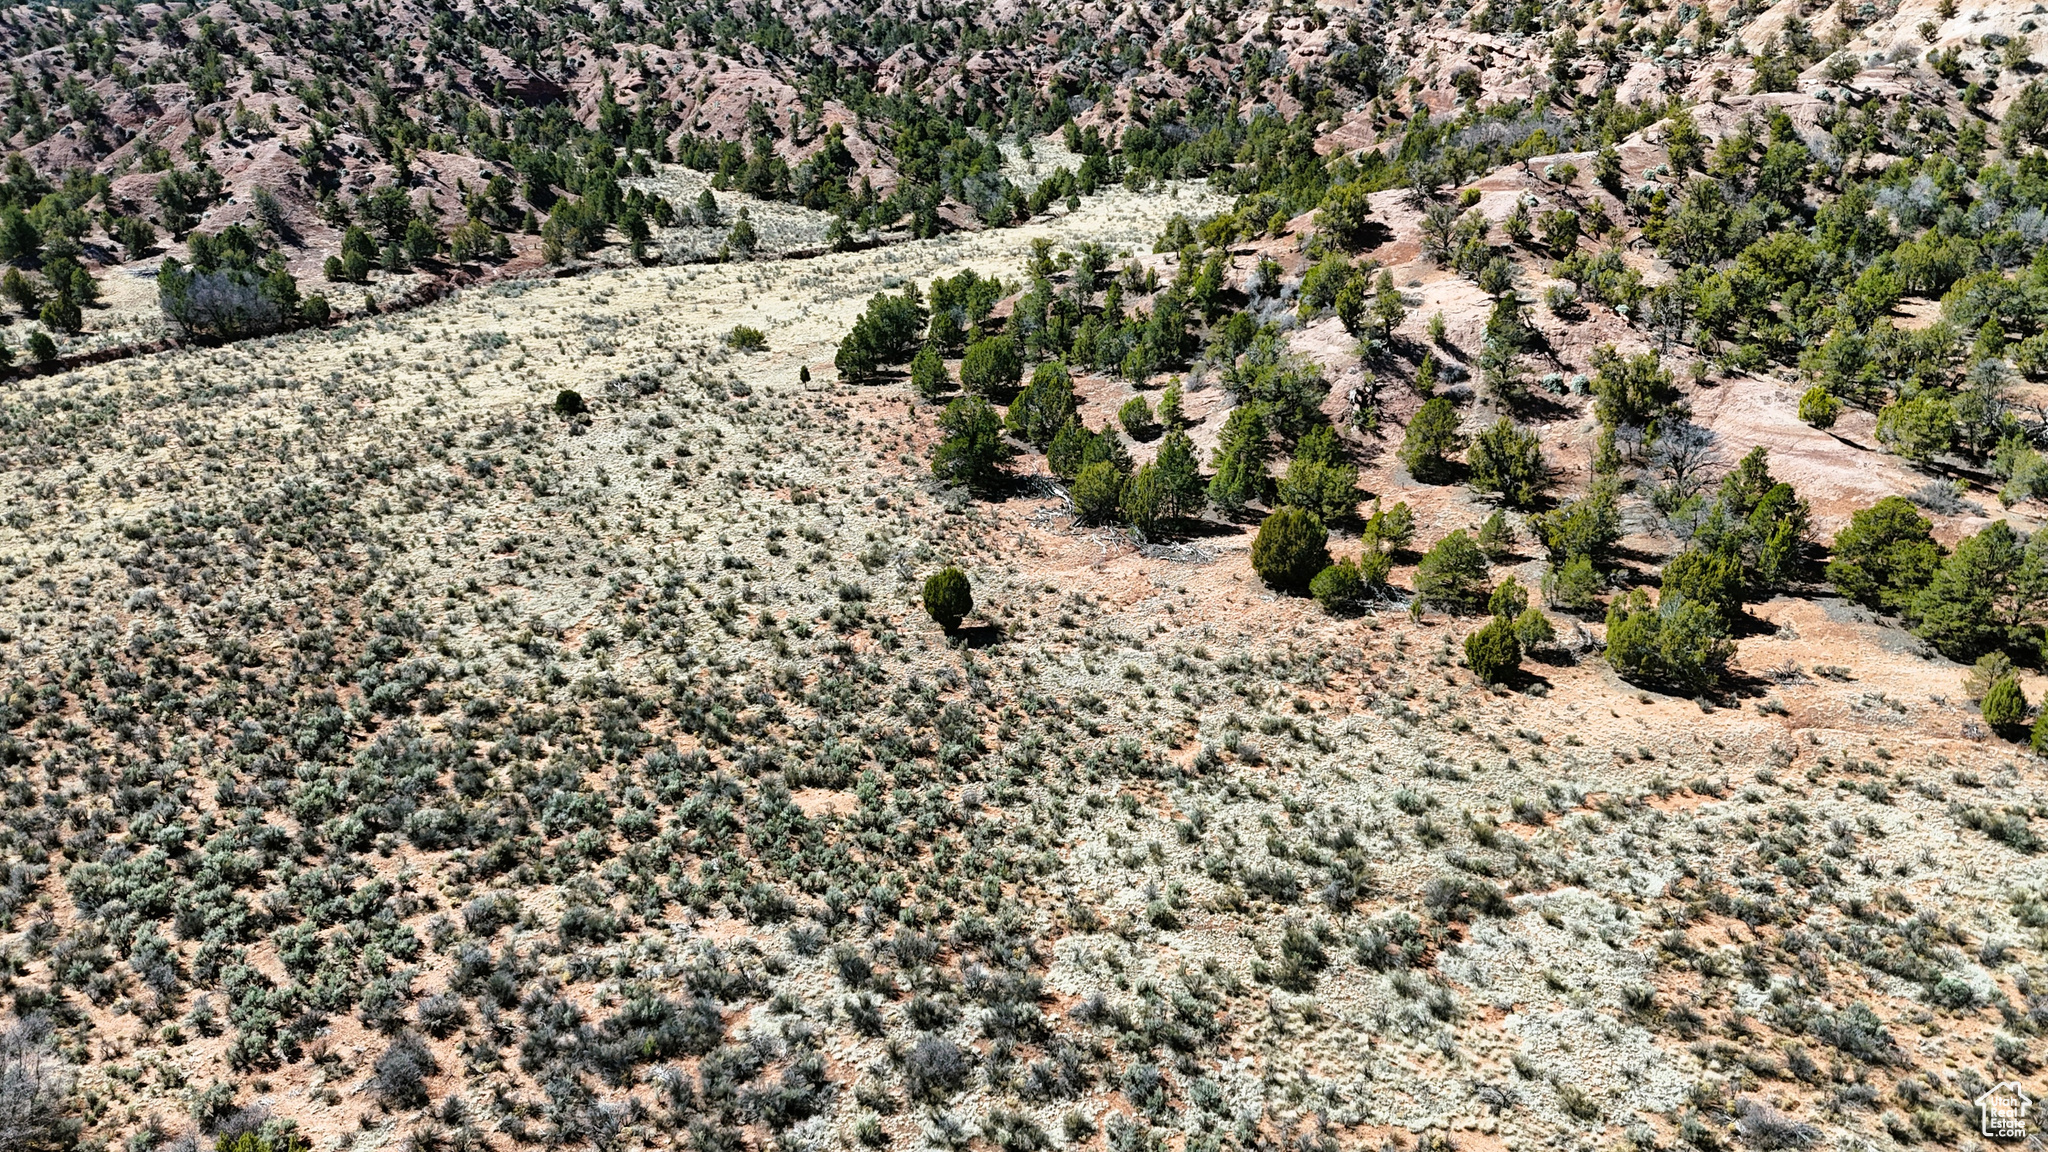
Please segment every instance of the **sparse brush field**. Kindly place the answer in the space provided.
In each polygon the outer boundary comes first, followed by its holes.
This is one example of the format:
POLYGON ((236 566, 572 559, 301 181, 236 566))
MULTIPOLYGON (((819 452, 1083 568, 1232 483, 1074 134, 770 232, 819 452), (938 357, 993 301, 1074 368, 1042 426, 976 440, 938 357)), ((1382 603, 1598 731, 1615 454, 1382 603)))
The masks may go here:
MULTIPOLYGON (((797 261, 624 271, 497 285, 385 319, 23 381, 4 404, 0 931, 12 1115, 49 1116, 75 1070, 75 1140, 133 1152, 252 1129, 334 1148, 739 1148, 1476 1149, 1956 1144, 1976 1130, 1972 1097, 2006 1078, 2040 1087, 2048 894, 2037 770, 1979 729, 1955 667, 1897 650, 1896 635, 1834 601, 1776 599, 1753 609, 1778 630, 1743 640, 1735 693, 1718 706, 1637 692, 1564 636, 1515 692, 1485 689, 1463 665, 1461 625, 1383 614, 1339 619, 1259 585, 1245 532, 1138 550, 1119 532, 1079 530, 1051 485, 977 502, 931 485, 932 414, 898 377, 855 388, 833 383, 832 350, 873 292, 966 269, 1013 278, 1036 237, 1143 253, 1174 211, 1199 219, 1224 204, 1190 185, 1145 196, 1109 191, 1050 223, 797 261), (970 575, 975 609, 949 638, 919 603, 925 577, 950 564, 970 575), (732 351, 740 325, 765 333, 766 351, 732 351)), ((1418 547, 1478 519, 1446 507, 1423 526, 1418 547)))

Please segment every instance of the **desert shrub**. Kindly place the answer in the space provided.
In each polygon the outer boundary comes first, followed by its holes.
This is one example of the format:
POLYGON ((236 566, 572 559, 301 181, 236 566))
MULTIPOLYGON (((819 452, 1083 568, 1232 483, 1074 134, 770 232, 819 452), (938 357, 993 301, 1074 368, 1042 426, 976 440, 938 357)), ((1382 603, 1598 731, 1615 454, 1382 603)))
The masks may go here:
POLYGON ((425 997, 416 1006, 415 1013, 421 1031, 438 1038, 447 1036, 467 1023, 469 1016, 462 997, 445 993, 425 997))
POLYGON ((1307 591, 1313 578, 1331 563, 1327 549, 1328 533, 1322 521, 1314 512, 1284 505, 1265 518, 1253 543, 1251 557, 1254 569, 1267 584, 1277 590, 1298 594, 1307 591))
POLYGON ((55 360, 59 353, 58 346, 46 331, 36 330, 30 333, 25 342, 32 359, 39 364, 46 364, 55 360))
POLYGON ((1022 363, 1013 340, 1005 335, 985 338, 968 345, 960 370, 960 383, 964 389, 982 396, 999 398, 1016 389, 1022 375, 1022 363))
POLYGON ((957 1044, 943 1036, 927 1033, 920 1036, 904 1056, 902 1073, 905 1089, 913 1099, 927 1103, 943 1102, 963 1088, 971 1070, 969 1056, 957 1044))
POLYGON ((1432 918, 1442 922, 1469 922, 1479 916, 1510 917, 1514 915, 1515 907, 1498 886, 1486 880, 1468 876, 1440 876, 1425 884, 1423 895, 1424 908, 1432 918))
POLYGON ((1719 613, 1710 607, 1675 596, 1653 605, 1640 588, 1610 607, 1607 618, 1607 660, 1625 680, 1665 686, 1691 693, 1707 691, 1719 683, 1734 647, 1719 613))
POLYGON ((2024 724, 2029 707, 2023 691, 2017 679, 2009 675, 1998 679, 1984 695, 1980 707, 1981 715, 1988 726, 1999 732, 2009 732, 2024 724))
POLYGON ((1736 1131, 1745 1144, 1761 1152, 1808 1147, 1819 1141, 1824 1134, 1818 1127, 1796 1120, 1757 1100, 1745 1098, 1738 1101, 1736 1131))
POLYGON ((937 423, 944 436, 933 451, 931 466, 932 474, 944 483, 970 487, 986 487, 997 478, 1000 463, 1009 455, 1002 437, 1002 422, 995 409, 980 395, 955 398, 941 413, 937 423))
POLYGON ((1437 608, 1457 614, 1472 614, 1485 604, 1491 591, 1486 584, 1487 566, 1484 556, 1468 535, 1460 528, 1442 539, 1421 558, 1414 579, 1417 605, 1424 607, 1437 608))
POLYGON ((1505 617, 1496 616, 1486 624, 1465 638, 1464 647, 1467 662, 1474 674, 1484 683, 1496 683, 1519 667, 1522 653, 1513 623, 1505 617))
POLYGON ((65 1064, 51 1051, 49 1018, 39 1013, 31 1013, 0 1027, 0 1147, 28 1152, 48 1152, 69 1147, 75 1141, 79 1123, 69 1114, 73 1079, 65 1064))
POLYGON ((1819 1012, 1807 1020, 1807 1030, 1817 1038, 1857 1060, 1882 1066, 1908 1063, 1909 1059, 1886 1029, 1880 1017, 1864 1003, 1857 1002, 1838 1012, 1819 1012))
POLYGON ((1425 403, 1409 423, 1399 453, 1400 461, 1416 479, 1428 482, 1440 482, 1450 471, 1449 456, 1466 448, 1464 437, 1459 432, 1460 418, 1454 405, 1445 397, 1433 397, 1425 403))
POLYGON ((564 389, 559 391, 552 405, 552 410, 559 416, 572 417, 584 414, 588 409, 585 401, 578 391, 564 389))
POLYGON ((747 325, 737 325, 727 335, 725 339, 727 346, 737 351, 748 353, 761 351, 767 349, 767 338, 765 333, 758 328, 747 325))
POLYGON ((1932 525, 1908 500, 1893 495, 1853 514, 1849 525, 1836 535, 1826 577, 1841 595, 1870 607, 1891 612, 1906 611, 1915 596, 1931 582, 1942 561, 1942 551, 1932 538, 1932 525))
POLYGON ((425 1043, 413 1032, 403 1031, 395 1036, 382 1055, 376 1059, 368 1086, 372 1093, 389 1107, 411 1109, 427 1104, 426 1080, 439 1072, 439 1065, 425 1043))
POLYGON ((1116 519, 1121 509, 1125 478, 1112 463, 1101 461, 1084 466, 1077 475, 1070 492, 1077 517, 1084 523, 1101 524, 1116 519))
POLYGON ((1467 454, 1470 482, 1476 490, 1499 494, 1512 505, 1527 506, 1540 498, 1550 485, 1549 470, 1543 456, 1540 439, 1535 433, 1521 429, 1505 416, 1475 437, 1467 454))
POLYGON ((934 573, 926 579, 923 588, 923 604, 929 615, 947 631, 957 630, 965 616, 973 610, 974 603, 969 578, 959 568, 949 566, 934 573))
POLYGON ((1047 447, 1066 424, 1075 417, 1076 401, 1070 376, 1064 364, 1056 359, 1039 365, 1034 371, 1030 383, 1011 401, 1006 414, 1006 426, 1011 433, 1041 448, 1047 447))

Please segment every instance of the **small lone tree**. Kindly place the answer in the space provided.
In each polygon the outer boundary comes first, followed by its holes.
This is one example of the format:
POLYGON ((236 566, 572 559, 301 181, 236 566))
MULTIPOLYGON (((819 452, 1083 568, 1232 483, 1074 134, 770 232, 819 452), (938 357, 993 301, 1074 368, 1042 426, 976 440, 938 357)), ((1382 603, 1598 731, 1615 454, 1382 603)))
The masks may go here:
POLYGON ((1984 697, 1980 709, 1983 719, 1993 730, 2007 735, 2024 723, 2029 707, 2023 691, 2016 677, 2008 675, 1994 683, 1984 697))
POLYGON ((1309 587, 1310 594, 1326 612, 1335 615, 1347 613, 1355 609, 1369 592, 1357 564, 1349 559, 1342 559, 1326 567, 1313 578, 1309 587))
POLYGON ((973 342, 967 349, 960 370, 960 381, 964 389, 984 396, 995 397, 1006 395, 1016 389, 1022 374, 1022 363, 1014 342, 1007 336, 997 336, 973 342))
POLYGON ((1471 614, 1487 603, 1491 590, 1486 586, 1487 566, 1484 556, 1469 536, 1460 528, 1439 541, 1420 560, 1414 578, 1417 604, 1422 607, 1436 607, 1458 614, 1471 614))
POLYGON ((1266 583, 1277 590, 1298 594, 1308 591, 1312 580, 1331 563, 1327 547, 1328 533, 1321 519, 1312 512, 1284 505, 1265 518, 1254 541, 1251 558, 1254 568, 1266 583))
POLYGON ((976 487, 985 486, 994 480, 999 465, 1008 453, 1002 438, 1001 417, 981 396, 966 396, 951 401, 939 416, 938 425, 945 436, 933 451, 931 467, 934 476, 945 483, 976 487))
POLYGON ((1495 684, 1519 667, 1522 653, 1513 624, 1506 618, 1497 616, 1465 639, 1464 648, 1468 664, 1476 676, 1484 683, 1495 684))
POLYGON ((1476 490, 1498 493, 1511 505, 1526 506, 1535 502, 1550 485, 1549 471, 1542 454, 1540 439, 1535 433, 1518 428, 1509 418, 1503 416, 1496 424, 1480 433, 1474 440, 1467 456, 1471 483, 1476 490))
POLYGON ((945 368, 937 346, 927 343, 912 360, 910 380, 913 390, 923 399, 934 400, 952 388, 952 381, 945 368))
POLYGON ((1513 533, 1502 511, 1496 509, 1481 526, 1476 538, 1477 544, 1490 561, 1498 563, 1504 560, 1513 552, 1513 533))
POLYGON ((1803 393, 1798 406, 1798 416, 1804 422, 1817 429, 1826 430, 1835 424, 1839 416, 1841 404, 1824 385, 1816 384, 1803 393))
POLYGON ((572 417, 584 414, 588 409, 585 401, 578 391, 565 389, 558 392, 552 406, 555 414, 565 417, 572 417))
POLYGON ((1465 448, 1465 442, 1459 431, 1459 418, 1456 408, 1447 397, 1434 397, 1426 402, 1409 424, 1398 456, 1402 463, 1416 479, 1431 483, 1442 479, 1449 470, 1448 456, 1465 448))
POLYGON ((922 597, 924 607, 933 620, 948 632, 956 631, 967 614, 973 610, 974 605, 969 578, 958 567, 949 566, 930 575, 924 583, 922 597))
POLYGON ((1102 524, 1116 518, 1121 510, 1126 478, 1109 462, 1103 461, 1089 464, 1080 469, 1071 490, 1071 496, 1077 517, 1085 524, 1102 524))
POLYGON ((1660 684, 1693 693, 1707 691, 1719 683, 1734 649, 1719 613, 1706 604, 1689 601, 1682 596, 1665 597, 1653 606, 1644 590, 1638 589, 1611 605, 1607 617, 1607 659, 1621 677, 1632 682, 1660 684))

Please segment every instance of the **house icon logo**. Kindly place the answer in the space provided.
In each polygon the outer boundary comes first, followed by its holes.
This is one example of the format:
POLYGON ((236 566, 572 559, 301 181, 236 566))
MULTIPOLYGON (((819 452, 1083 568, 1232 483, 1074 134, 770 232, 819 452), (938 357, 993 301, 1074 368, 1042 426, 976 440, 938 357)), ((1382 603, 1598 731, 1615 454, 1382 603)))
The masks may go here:
POLYGON ((2008 1081, 1997 1084, 1976 1098, 1974 1102, 1979 1109, 1981 1133, 1987 1138, 2009 1140, 2025 1138, 2032 1101, 2019 1083, 2008 1081))

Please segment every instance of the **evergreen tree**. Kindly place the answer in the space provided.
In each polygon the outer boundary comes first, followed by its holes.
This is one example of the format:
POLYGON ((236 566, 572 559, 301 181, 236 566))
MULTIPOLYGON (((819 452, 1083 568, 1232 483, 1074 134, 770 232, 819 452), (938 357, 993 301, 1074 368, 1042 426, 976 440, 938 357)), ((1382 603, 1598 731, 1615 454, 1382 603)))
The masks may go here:
POLYGON ((1344 460, 1339 442, 1329 425, 1320 425, 1307 432, 1298 443, 1287 471, 1279 483, 1278 498, 1283 503, 1313 510, 1327 523, 1352 517, 1362 496, 1357 486, 1357 468, 1344 460))
POLYGON ((1109 461, 1098 461, 1083 465, 1073 484, 1070 493, 1077 517, 1085 524, 1103 524, 1115 518, 1120 514, 1126 479, 1109 461))
POLYGON ((1625 680, 1664 686, 1692 693, 1706 691, 1718 684, 1734 651, 1719 613, 1709 607, 1675 595, 1652 606, 1646 593, 1639 588, 1610 608, 1607 618, 1607 660, 1625 680))
POLYGON ((1942 551, 1932 536, 1932 524, 1908 500, 1893 495, 1853 514, 1850 524, 1837 534, 1826 573, 1828 580, 1843 596, 1873 608, 1895 613, 1905 611, 1922 588, 1930 584, 1942 562, 1942 551))
POLYGON ((986 487, 996 478, 1001 461, 1008 455, 1003 441, 1001 417, 981 396, 966 396, 951 401, 939 417, 938 424, 945 436, 934 449, 931 466, 934 476, 946 483, 970 487, 986 487))
POLYGON ((1496 616, 1465 639, 1464 649, 1468 665, 1482 683, 1497 683, 1520 667, 1522 651, 1512 623, 1508 618, 1496 616))
POLYGON ((1471 614, 1485 605, 1492 590, 1486 586, 1487 566, 1484 556, 1464 530, 1459 529, 1440 540, 1422 557, 1414 576, 1417 606, 1439 608, 1457 614, 1471 614))
POLYGON ((1083 463, 1082 458, 1092 435, 1076 417, 1070 416, 1061 426, 1047 449, 1048 469, 1060 479, 1071 480, 1078 475, 1083 463))
POLYGON ((1541 497, 1551 484, 1548 466, 1544 459, 1539 438, 1535 433, 1522 430, 1506 417, 1502 418, 1475 438, 1468 453, 1471 485, 1479 491, 1498 493, 1512 505, 1528 506, 1541 497))
POLYGON ((972 611, 974 605, 969 578, 959 569, 950 566, 928 576, 923 588, 922 601, 929 615, 947 632, 956 631, 966 615, 972 611))
POLYGON ((1064 364, 1056 359, 1041 364, 1035 369, 1030 382, 1009 405, 1005 424, 1011 433, 1039 447, 1047 447, 1068 420, 1075 416, 1076 400, 1071 379, 1064 364))
POLYGON ((911 383, 914 390, 919 396, 927 400, 934 400, 952 389, 952 381, 935 344, 926 344, 912 361, 911 370, 911 383))
POLYGON ((1416 479, 1426 482, 1440 482, 1449 471, 1449 455, 1465 449, 1465 441, 1459 430, 1460 418, 1454 405, 1445 397, 1434 397, 1426 402, 1409 423, 1399 454, 1400 461, 1416 479))
POLYGON ((1170 516, 1192 516, 1200 513, 1207 501, 1207 494, 1200 474, 1193 443, 1184 431, 1177 429, 1169 433, 1161 445, 1155 461, 1164 492, 1163 514, 1170 516))
POLYGON ((969 346, 963 359, 960 371, 960 383, 966 390, 989 398, 999 398, 1016 388, 1022 373, 1022 364, 1013 341, 1006 335, 979 340, 969 346))
POLYGON ((1267 430, 1257 405, 1240 405, 1231 410, 1221 434, 1213 463, 1215 473, 1208 486, 1208 495, 1211 502, 1231 515, 1239 512, 1249 503, 1263 498, 1267 488, 1266 462, 1268 457, 1267 430))
POLYGON ((1331 564, 1327 548, 1328 534, 1323 522, 1312 511, 1283 505, 1266 517, 1255 538, 1251 552, 1252 565, 1264 582, 1277 590, 1299 594, 1307 592, 1313 578, 1331 564))
POLYGON ((2036 647, 2044 615, 2048 615, 2048 563, 2044 563, 2042 533, 2029 541, 2001 520, 1961 542, 1912 601, 1910 615, 1916 622, 1915 631, 1952 660, 1969 660, 1993 650, 2022 651, 2036 647))

